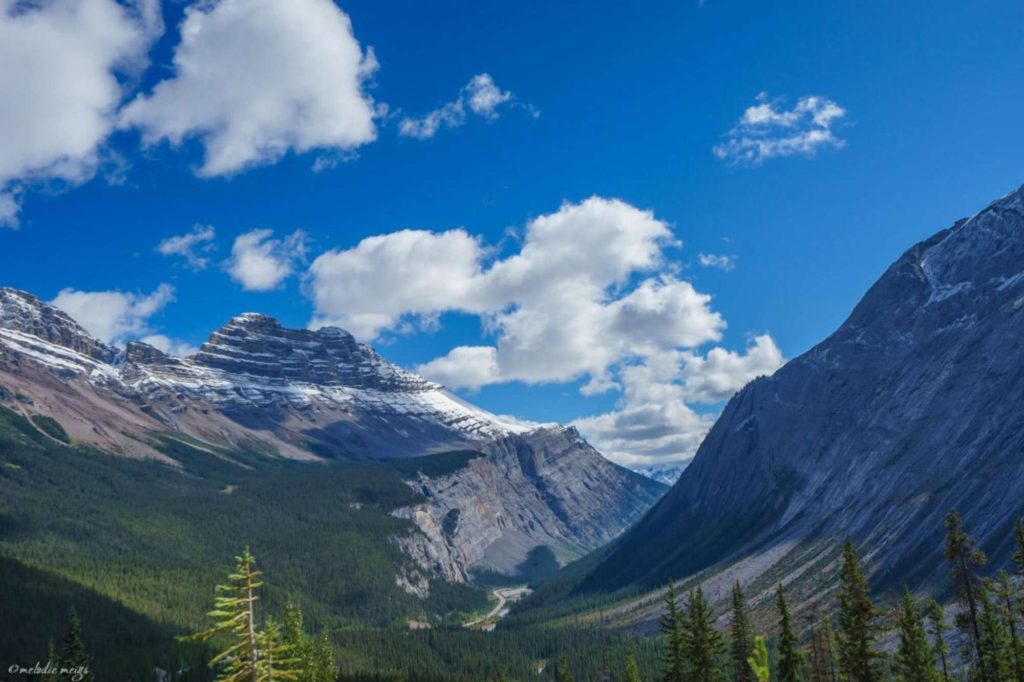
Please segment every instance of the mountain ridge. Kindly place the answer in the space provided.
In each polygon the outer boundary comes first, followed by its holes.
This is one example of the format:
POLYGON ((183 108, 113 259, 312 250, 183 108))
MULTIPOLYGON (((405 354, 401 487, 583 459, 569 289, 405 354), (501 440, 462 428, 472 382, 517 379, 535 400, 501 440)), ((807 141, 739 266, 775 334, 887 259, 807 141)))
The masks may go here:
POLYGON ((833 334, 768 377, 757 378, 732 398, 675 486, 618 542, 614 550, 578 584, 578 593, 613 591, 630 586, 649 590, 675 579, 722 575, 726 568, 746 585, 771 568, 785 581, 804 580, 823 587, 835 578, 812 557, 797 558, 812 544, 852 536, 871 565, 873 582, 880 588, 933 585, 943 577, 942 518, 954 506, 997 565, 1007 557, 1008 526, 1024 512, 1024 412, 1019 407, 1024 384, 1024 186, 910 248, 884 272, 833 334))
MULTIPOLYGON (((120 455, 178 464, 158 446, 164 438, 181 439, 212 453, 226 448, 259 453, 261 457, 314 461, 400 459, 456 450, 474 450, 486 455, 473 469, 445 476, 418 512, 399 512, 415 522, 425 540, 398 539, 425 572, 464 582, 475 567, 511 573, 535 547, 547 544, 565 562, 616 536, 659 496, 665 487, 603 459, 571 426, 514 423, 473 406, 434 383, 394 365, 343 330, 329 327, 316 330, 286 329, 271 317, 256 313, 237 315, 212 334, 195 355, 174 358, 141 341, 129 341, 123 351, 97 341, 69 316, 25 292, 0 288, 0 400, 26 416, 43 415, 57 419, 73 440, 120 455), (453 509, 460 510, 462 521, 447 533, 434 532, 453 509), (572 463, 570 470, 540 464, 561 457, 572 463), (474 485, 461 485, 470 473, 476 477, 474 485), (505 550, 487 550, 495 542, 505 550)), ((429 484, 410 478, 409 485, 419 491, 429 484)))

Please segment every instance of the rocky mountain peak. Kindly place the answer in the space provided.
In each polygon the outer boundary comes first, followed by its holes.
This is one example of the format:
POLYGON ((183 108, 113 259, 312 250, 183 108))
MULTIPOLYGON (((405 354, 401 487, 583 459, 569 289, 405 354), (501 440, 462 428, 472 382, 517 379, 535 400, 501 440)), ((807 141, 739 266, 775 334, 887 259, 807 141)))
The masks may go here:
POLYGON ((49 343, 69 349, 105 363, 111 363, 118 352, 95 338, 63 311, 29 293, 12 288, 0 287, 0 328, 33 336, 49 343))
POLYGON ((416 375, 405 371, 386 361, 369 346, 358 342, 351 334, 338 328, 328 327, 317 330, 285 328, 274 318, 258 313, 245 313, 233 318, 213 334, 192 359, 196 364, 237 374, 245 374, 265 378, 307 382, 318 385, 402 391, 431 389, 437 387, 416 375))

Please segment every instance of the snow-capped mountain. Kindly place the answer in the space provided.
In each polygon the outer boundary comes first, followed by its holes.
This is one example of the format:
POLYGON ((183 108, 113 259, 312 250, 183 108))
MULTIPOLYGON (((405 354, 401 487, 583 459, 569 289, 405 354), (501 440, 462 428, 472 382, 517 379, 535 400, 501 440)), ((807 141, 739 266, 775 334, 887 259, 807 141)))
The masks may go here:
POLYGON ((772 579, 806 584, 803 594, 817 594, 833 580, 837 542, 852 535, 869 562, 876 587, 925 586, 945 580, 942 542, 944 514, 957 507, 996 567, 1006 560, 1012 544, 1012 523, 1024 513, 1024 187, 909 249, 874 284, 841 327, 828 338, 769 377, 754 380, 729 403, 676 485, 622 540, 615 551, 584 581, 582 590, 606 590, 631 585, 655 588, 672 579, 703 573, 720 581, 706 588, 724 595, 735 578, 747 583, 771 570, 772 579))
POLYGON ((74 440, 125 456, 154 458, 175 464, 158 444, 167 437, 196 444, 303 460, 352 460, 405 458, 452 450, 475 450, 488 455, 466 470, 477 478, 471 486, 460 486, 460 471, 411 517, 429 540, 404 543, 425 568, 460 580, 476 564, 509 572, 540 544, 557 545, 559 557, 566 560, 616 536, 655 501, 664 487, 606 461, 573 430, 554 424, 533 427, 507 421, 469 404, 441 387, 394 365, 341 329, 299 330, 282 328, 273 318, 253 313, 238 315, 221 328, 190 358, 173 358, 142 342, 129 342, 123 351, 102 344, 63 312, 25 292, 0 287, 0 402, 26 415, 43 414, 54 417, 74 440), (462 527, 439 538, 431 535, 434 523, 454 508, 460 509, 462 527))

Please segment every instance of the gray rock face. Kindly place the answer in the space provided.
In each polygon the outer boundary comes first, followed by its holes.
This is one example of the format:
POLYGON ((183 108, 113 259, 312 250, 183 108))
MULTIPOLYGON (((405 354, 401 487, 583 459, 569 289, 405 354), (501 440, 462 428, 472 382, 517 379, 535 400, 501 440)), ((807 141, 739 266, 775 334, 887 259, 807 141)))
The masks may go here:
MULTIPOLYGON (((465 580, 470 568, 478 565, 512 570, 538 545, 548 545, 562 558, 573 558, 615 536, 644 512, 665 488, 606 461, 572 429, 552 425, 536 428, 509 422, 465 402, 438 385, 397 367, 341 329, 327 328, 316 331, 284 329, 273 318, 251 313, 236 317, 218 331, 191 358, 173 358, 142 342, 130 342, 122 355, 92 338, 67 315, 25 293, 0 289, 0 396, 26 395, 36 402, 33 411, 53 415, 75 439, 127 456, 164 457, 148 445, 154 435, 183 434, 210 445, 266 452, 299 459, 382 459, 420 456, 447 450, 471 449, 487 454, 453 475, 409 483, 426 495, 426 503, 398 513, 413 520, 420 532, 397 540, 426 569, 454 580, 465 580)), ((420 594, 426 582, 401 575, 401 583, 420 594)))
POLYGON ((573 427, 548 426, 524 433, 508 435, 481 447, 490 455, 473 460, 467 467, 451 475, 410 481, 411 486, 426 497, 427 503, 400 510, 397 515, 413 520, 422 532, 401 540, 403 546, 424 568, 459 581, 467 580, 469 568, 485 568, 512 576, 531 550, 542 545, 549 547, 562 563, 573 560, 615 538, 657 500, 664 488, 641 476, 601 458, 573 427))
POLYGON ((257 377, 290 380, 326 386, 341 386, 388 391, 406 391, 427 390, 438 387, 416 375, 402 370, 381 358, 371 347, 356 342, 353 336, 341 329, 326 327, 316 331, 284 329, 271 317, 255 313, 247 313, 236 317, 211 336, 192 359, 195 364, 235 374, 245 374, 257 377))
POLYGON ((877 586, 916 586, 944 579, 942 516, 955 507, 998 565, 1009 553, 1012 523, 1024 511, 1024 187, 906 251, 871 288, 847 320, 833 335, 768 378, 755 380, 732 399, 676 485, 624 538, 617 550, 587 578, 582 589, 609 589, 635 584, 651 587, 713 567, 765 557, 783 547, 851 535, 871 561, 877 586))
POLYGON ((0 287, 0 328, 29 335, 59 346, 73 350, 95 360, 108 363, 113 362, 116 355, 116 350, 107 346, 93 337, 68 315, 62 311, 41 301, 35 296, 15 289, 0 287))

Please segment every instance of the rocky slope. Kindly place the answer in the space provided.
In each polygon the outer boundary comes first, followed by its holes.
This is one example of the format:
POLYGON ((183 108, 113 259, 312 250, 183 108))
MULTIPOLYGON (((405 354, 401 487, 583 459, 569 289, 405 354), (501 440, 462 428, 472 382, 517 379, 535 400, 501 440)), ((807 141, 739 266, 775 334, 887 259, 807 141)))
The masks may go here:
POLYGON ((427 500, 421 505, 398 513, 411 518, 423 532, 398 540, 424 569, 463 581, 472 567, 480 565, 510 573, 536 546, 547 545, 566 560, 617 536, 658 498, 664 487, 606 461, 572 430, 556 425, 533 427, 510 423, 462 401, 442 387, 395 366, 341 329, 295 330, 282 328, 273 318, 251 313, 240 315, 215 332, 192 358, 173 358, 144 343, 130 342, 123 351, 101 344, 64 313, 24 292, 0 288, 0 401, 26 415, 41 414, 54 417, 73 439, 123 456, 153 458, 175 464, 159 445, 162 438, 184 440, 213 454, 220 449, 241 450, 272 458, 353 460, 407 458, 438 452, 471 449, 486 454, 467 467, 438 478, 409 481, 427 500), (458 513, 461 521, 449 532, 437 532, 447 515, 458 513))
POLYGON ((728 573, 720 593, 726 594, 732 578, 749 583, 767 574, 825 589, 832 576, 835 539, 851 535, 866 555, 877 587, 924 586, 943 580, 942 520, 949 508, 958 508, 997 566, 1010 552, 1011 525, 1024 511, 1024 187, 911 248, 888 269, 834 334, 769 377, 755 380, 731 400, 677 484, 621 541, 616 550, 583 581, 581 591, 609 590, 631 585, 651 588, 710 569, 711 582, 728 573))

